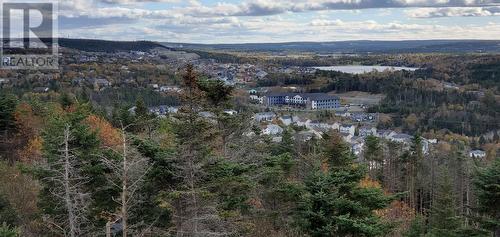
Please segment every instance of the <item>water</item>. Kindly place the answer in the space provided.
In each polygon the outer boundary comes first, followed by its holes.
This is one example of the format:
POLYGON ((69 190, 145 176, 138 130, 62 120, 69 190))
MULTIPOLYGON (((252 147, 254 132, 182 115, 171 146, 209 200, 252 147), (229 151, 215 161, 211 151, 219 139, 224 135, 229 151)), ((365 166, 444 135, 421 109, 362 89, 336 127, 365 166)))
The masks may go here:
POLYGON ((403 70, 412 71, 419 69, 420 68, 403 67, 381 66, 375 66, 355 65, 348 65, 344 66, 332 66, 312 67, 319 70, 332 71, 339 71, 344 73, 357 74, 361 74, 371 72, 375 70, 376 71, 382 72, 386 70, 395 71, 399 71, 403 70))

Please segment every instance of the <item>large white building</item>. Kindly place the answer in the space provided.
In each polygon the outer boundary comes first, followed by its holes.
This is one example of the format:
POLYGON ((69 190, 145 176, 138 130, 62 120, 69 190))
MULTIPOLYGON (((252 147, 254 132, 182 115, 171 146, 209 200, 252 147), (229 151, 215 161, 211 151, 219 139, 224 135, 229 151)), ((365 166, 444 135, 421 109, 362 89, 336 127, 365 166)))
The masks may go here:
POLYGON ((332 96, 322 93, 272 93, 265 96, 265 102, 267 106, 289 106, 304 107, 310 109, 316 110, 331 109, 335 109, 340 107, 340 98, 336 96, 332 96))

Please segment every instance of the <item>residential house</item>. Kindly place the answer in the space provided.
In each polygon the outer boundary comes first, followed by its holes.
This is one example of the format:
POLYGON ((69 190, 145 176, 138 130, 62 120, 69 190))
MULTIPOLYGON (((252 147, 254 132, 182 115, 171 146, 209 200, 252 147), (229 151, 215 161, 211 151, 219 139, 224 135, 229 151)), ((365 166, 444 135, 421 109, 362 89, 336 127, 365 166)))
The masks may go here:
POLYGON ((159 89, 160 92, 177 92, 177 93, 182 91, 179 87, 175 86, 161 86, 159 89))
POLYGON ((345 117, 350 117, 351 115, 351 113, 347 111, 343 110, 344 111, 337 111, 335 112, 335 116, 342 117, 347 118, 345 117))
POLYGON ((95 89, 101 89, 112 86, 111 85, 111 84, 108 80, 104 79, 99 79, 91 78, 93 79, 88 79, 88 82, 93 85, 95 89))
POLYGON ((458 90, 461 88, 456 84, 454 83, 444 82, 443 85, 444 88, 450 90, 458 90))
POLYGON ((354 154, 354 155, 358 156, 362 153, 364 148, 364 144, 363 143, 359 144, 361 143, 355 143, 351 146, 351 150, 354 154))
MULTIPOLYGON (((159 105, 161 106, 157 106, 148 108, 150 113, 154 114, 158 116, 163 117, 169 114, 178 112, 178 107, 171 106, 165 105, 159 105)), ((135 114, 135 107, 133 107, 134 112, 135 114)))
POLYGON ((161 87, 157 84, 148 84, 148 88, 150 88, 156 91, 160 89, 158 88, 161 87))
POLYGON ((262 112, 264 113, 259 113, 255 114, 254 119, 258 122, 268 121, 272 121, 275 117, 276 119, 276 114, 273 112, 262 112))
POLYGON ((469 152, 469 156, 472 158, 485 158, 486 156, 486 152, 481 150, 473 150, 469 152))
POLYGON ((390 130, 378 130, 378 131, 376 135, 376 136, 380 138, 389 139, 389 140, 395 135, 397 134, 394 131, 390 130))
POLYGON ((34 89, 33 87, 33 92, 36 93, 45 93, 49 92, 50 89, 47 87, 35 87, 34 89))
POLYGON ((395 141, 393 142, 404 143, 410 143, 413 137, 413 136, 407 134, 401 133, 400 133, 392 136, 390 140, 395 141))
POLYGON ((274 124, 270 124, 266 126, 264 130, 263 128, 262 134, 267 135, 278 135, 282 133, 284 129, 279 126, 274 124))
POLYGON ((232 116, 238 114, 238 112, 234 110, 227 109, 223 111, 225 112, 223 113, 225 113, 232 116))
POLYGON ((281 116, 279 119, 284 125, 289 126, 293 123, 293 119, 292 116, 281 116))
POLYGON ((350 143, 352 138, 354 137, 354 135, 349 133, 344 132, 340 132, 341 137, 342 137, 345 142, 350 143))
POLYGON ((1 78, 0 79, 0 84, 5 84, 9 83, 9 79, 1 78))
POLYGON ((256 102, 260 104, 263 104, 264 102, 264 97, 262 97, 255 95, 253 95, 253 94, 249 96, 250 100, 256 102))
POLYGON ((255 75, 258 79, 264 79, 268 74, 267 72, 260 70, 258 70, 255 75))
POLYGON ((363 127, 359 128, 359 136, 364 137, 372 135, 375 136, 377 134, 377 130, 376 127, 366 126, 361 126, 363 127))
POLYGON ((277 143, 281 143, 283 139, 282 136, 274 136, 276 137, 272 137, 271 141, 277 143))
POLYGON ((10 84, 11 81, 8 79, 4 78, 0 78, 0 88, 3 88, 10 84))
POLYGON ((340 133, 346 133, 352 135, 350 136, 354 136, 355 135, 356 127, 355 125, 341 125, 339 128, 340 133))

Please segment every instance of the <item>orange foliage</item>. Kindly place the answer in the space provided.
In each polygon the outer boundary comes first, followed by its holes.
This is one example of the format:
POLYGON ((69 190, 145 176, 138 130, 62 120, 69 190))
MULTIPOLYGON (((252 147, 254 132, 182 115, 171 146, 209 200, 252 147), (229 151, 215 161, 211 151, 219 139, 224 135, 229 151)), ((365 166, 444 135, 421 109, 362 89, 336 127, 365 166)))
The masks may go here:
POLYGON ((24 162, 30 162, 38 160, 41 158, 42 140, 39 134, 43 125, 42 119, 39 116, 35 115, 32 106, 27 103, 20 103, 16 108, 14 114, 15 121, 18 133, 17 132, 16 137, 17 145, 13 145, 13 153, 17 155, 20 160, 24 162))
POLYGON ((252 206, 258 209, 262 209, 263 207, 263 205, 260 199, 258 198, 253 198, 249 200, 248 203, 252 206))
POLYGON ((384 220, 389 223, 397 223, 398 225, 394 228, 392 232, 389 236, 400 236, 407 231, 416 215, 415 210, 413 209, 404 202, 398 200, 394 200, 390 206, 384 209, 375 211, 375 214, 379 216, 384 220))
POLYGON ((328 172, 329 168, 329 165, 327 161, 326 160, 321 163, 321 168, 320 166, 321 171, 325 173, 328 172))
POLYGON ((19 134, 27 139, 36 136, 39 132, 42 127, 42 119, 35 115, 32 108, 28 103, 22 103, 17 106, 15 110, 14 115, 17 129, 18 127, 19 134))
POLYGON ((120 145, 121 143, 121 136, 120 132, 109 123, 109 122, 102 118, 95 115, 91 115, 86 118, 85 122, 89 125, 91 129, 97 133, 101 141, 103 146, 110 147, 115 147, 120 145))
POLYGON ((381 188, 381 184, 377 181, 372 179, 367 176, 365 178, 360 181, 359 185, 363 188, 381 188))
POLYGON ((28 141, 28 143, 19 153, 20 160, 27 163, 34 161, 40 160, 42 156, 42 148, 43 140, 40 136, 36 136, 28 141))

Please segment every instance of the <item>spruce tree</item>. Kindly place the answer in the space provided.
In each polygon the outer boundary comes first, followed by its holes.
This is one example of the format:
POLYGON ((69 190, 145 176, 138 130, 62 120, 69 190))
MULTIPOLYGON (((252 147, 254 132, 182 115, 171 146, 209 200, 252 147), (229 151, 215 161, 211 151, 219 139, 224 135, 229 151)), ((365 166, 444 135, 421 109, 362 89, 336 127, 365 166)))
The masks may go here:
POLYGON ((198 78, 192 65, 188 65, 183 76, 183 91, 181 95, 182 105, 176 115, 176 120, 174 130, 177 140, 178 163, 180 172, 179 175, 183 180, 183 184, 176 190, 174 199, 175 207, 174 213, 175 217, 173 220, 180 235, 195 236, 208 235, 212 234, 219 235, 231 230, 226 229, 224 221, 220 220, 216 212, 216 204, 214 199, 214 195, 210 195, 210 191, 207 186, 206 180, 208 175, 206 168, 210 161, 214 159, 214 141, 216 137, 213 120, 200 116, 200 112, 206 112, 207 100, 204 93, 200 88, 198 78), (218 223, 216 226, 212 223, 218 223))
POLYGON ((500 205, 497 204, 500 199, 500 157, 496 157, 496 159, 487 167, 478 171, 474 180, 479 206, 478 208, 480 213, 484 215, 484 218, 482 222, 484 228, 492 231, 495 237, 500 237, 500 205))
POLYGON ((341 137, 337 134, 333 134, 327 142, 327 149, 325 150, 324 157, 329 165, 327 170, 318 168, 305 182, 305 193, 301 198, 299 203, 298 222, 301 229, 312 236, 382 236, 389 230, 389 226, 382 221, 379 217, 374 214, 374 210, 382 209, 390 203, 391 198, 385 195, 380 188, 366 187, 361 187, 360 182, 366 175, 366 168, 358 164, 354 163, 355 157, 350 151, 348 146, 343 142, 341 137))
POLYGON ((429 232, 429 236, 442 237, 452 237, 457 236, 456 232, 460 225, 459 217, 456 213, 454 200, 453 193, 453 189, 451 181, 449 176, 446 170, 444 170, 441 175, 435 199, 431 209, 431 213, 429 217, 429 224, 430 228, 429 232))
POLYGON ((43 165, 37 166, 33 169, 35 176, 39 179, 41 186, 38 203, 41 212, 45 217, 51 230, 55 233, 64 232, 79 236, 84 236, 105 223, 100 218, 101 213, 113 210, 116 205, 110 197, 115 191, 108 185, 104 175, 106 171, 101 162, 100 143, 96 133, 91 130, 84 120, 90 113, 87 105, 77 105, 73 110, 56 113, 50 116, 47 124, 42 134, 43 142, 42 152, 44 160, 43 165), (68 226, 71 220, 73 226, 68 226), (70 231, 69 227, 74 228, 70 231))

